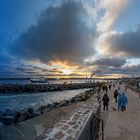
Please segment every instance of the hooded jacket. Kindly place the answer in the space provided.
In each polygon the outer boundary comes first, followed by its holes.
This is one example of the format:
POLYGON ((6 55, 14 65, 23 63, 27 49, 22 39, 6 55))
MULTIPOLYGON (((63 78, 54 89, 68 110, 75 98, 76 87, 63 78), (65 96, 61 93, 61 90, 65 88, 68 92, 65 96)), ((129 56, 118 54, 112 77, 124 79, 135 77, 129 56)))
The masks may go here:
POLYGON ((108 105, 109 103, 109 99, 107 95, 108 94, 104 94, 103 98, 102 99, 104 105, 108 105))
POLYGON ((126 106, 126 105, 128 102, 128 100, 126 96, 124 95, 126 94, 122 94, 120 98, 120 106, 126 106))

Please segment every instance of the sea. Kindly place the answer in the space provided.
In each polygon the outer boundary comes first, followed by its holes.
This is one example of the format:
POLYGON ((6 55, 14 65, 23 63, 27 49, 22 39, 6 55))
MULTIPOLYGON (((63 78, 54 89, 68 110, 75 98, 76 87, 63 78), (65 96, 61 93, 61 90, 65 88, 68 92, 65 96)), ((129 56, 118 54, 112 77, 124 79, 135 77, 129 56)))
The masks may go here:
MULTIPOLYGON (((40 93, 32 94, 34 93, 26 94, 28 93, 11 94, 13 93, 7 94, 0 94, 0 111, 3 111, 7 109, 21 111, 19 110, 24 110, 30 107, 32 107, 36 109, 43 105, 51 104, 55 102, 59 102, 63 100, 67 100, 83 92, 90 89, 78 89, 76 90, 66 90, 62 91, 48 92, 40 93)), ((76 83, 101 82, 101 80, 87 79, 72 79, 68 80, 50 80, 48 81, 49 83, 50 84, 61 84, 65 82, 70 83, 76 83)), ((7 79, 9 80, 0 80, 0 84, 31 84, 30 80, 25 79, 11 80, 7 79)), ((49 84, 47 82, 42 84, 49 84)), ((36 84, 35 82, 34 84, 36 84)), ((37 84, 39 84, 38 82, 37 84)), ((39 83, 41 84, 43 83, 39 83)))

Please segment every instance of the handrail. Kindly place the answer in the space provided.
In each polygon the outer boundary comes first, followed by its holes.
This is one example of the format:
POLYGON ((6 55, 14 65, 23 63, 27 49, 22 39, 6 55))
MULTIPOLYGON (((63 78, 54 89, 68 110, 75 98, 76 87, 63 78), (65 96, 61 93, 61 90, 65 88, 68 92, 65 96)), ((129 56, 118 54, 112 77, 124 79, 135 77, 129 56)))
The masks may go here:
POLYGON ((103 119, 95 114, 95 117, 102 122, 101 125, 102 123, 102 128, 101 131, 102 129, 101 135, 100 133, 98 137, 100 137, 102 134, 102 140, 104 140, 104 123, 103 119))

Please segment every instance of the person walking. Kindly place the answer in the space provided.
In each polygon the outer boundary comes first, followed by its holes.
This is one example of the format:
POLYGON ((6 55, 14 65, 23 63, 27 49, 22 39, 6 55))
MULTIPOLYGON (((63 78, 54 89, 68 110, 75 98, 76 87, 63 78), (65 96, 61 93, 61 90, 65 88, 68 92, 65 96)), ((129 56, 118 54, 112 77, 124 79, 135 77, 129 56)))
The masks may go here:
POLYGON ((115 103, 117 103, 117 99, 119 92, 118 94, 118 90, 116 90, 115 89, 114 94, 115 103))
POLYGON ((112 86, 112 85, 110 83, 109 88, 110 91, 112 86))
POLYGON ((125 92, 127 92, 127 86, 125 84, 125 92))
POLYGON ((140 100, 140 91, 138 94, 140 100))
POLYGON ((122 110, 121 109, 121 94, 119 92, 118 97, 118 111, 122 110))
POLYGON ((105 85, 103 85, 102 88, 103 93, 105 93, 105 89, 106 91, 105 85))
POLYGON ((126 93, 122 93, 120 100, 121 111, 123 112, 126 111, 126 104, 128 104, 128 100, 125 94, 126 93))
POLYGON ((106 95, 108 92, 108 88, 106 84, 105 89, 106 95))
POLYGON ((109 99, 108 95, 106 94, 105 93, 102 99, 103 103, 103 109, 104 111, 108 111, 109 99))

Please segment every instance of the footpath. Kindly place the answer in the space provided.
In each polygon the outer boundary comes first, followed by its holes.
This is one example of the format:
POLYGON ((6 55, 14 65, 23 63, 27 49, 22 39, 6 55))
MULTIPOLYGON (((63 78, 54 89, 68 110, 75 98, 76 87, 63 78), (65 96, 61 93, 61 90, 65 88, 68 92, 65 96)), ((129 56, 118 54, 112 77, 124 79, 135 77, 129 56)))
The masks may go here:
MULTIPOLYGON (((101 115, 105 122, 104 132, 104 136, 105 140, 140 140, 140 99, 139 99, 137 94, 133 91, 129 89, 127 90, 126 95, 128 99, 127 110, 126 112, 116 111, 113 110, 113 108, 116 108, 117 110, 117 102, 116 104, 113 97, 113 93, 114 89, 108 93, 110 99, 109 110, 108 112, 104 112, 102 111, 101 115)), ((120 91, 121 93, 124 92, 124 85, 122 85, 120 91)))

